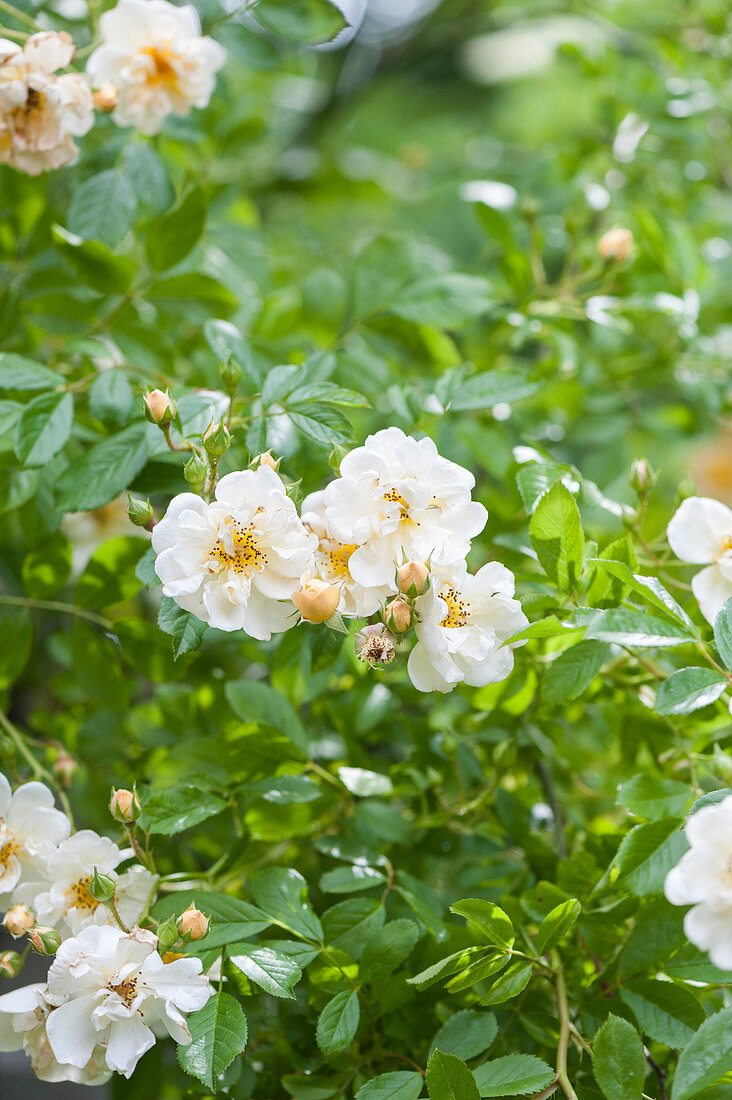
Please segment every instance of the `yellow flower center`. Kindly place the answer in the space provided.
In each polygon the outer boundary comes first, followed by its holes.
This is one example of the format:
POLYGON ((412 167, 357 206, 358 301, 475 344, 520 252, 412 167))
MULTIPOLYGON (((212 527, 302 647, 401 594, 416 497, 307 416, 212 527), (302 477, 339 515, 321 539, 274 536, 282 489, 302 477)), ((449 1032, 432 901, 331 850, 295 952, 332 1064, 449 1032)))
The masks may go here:
MULTIPOLYGON (((10 837, 0 845, 0 867, 6 867, 12 857, 16 854, 20 847, 18 843, 14 838, 10 837)), ((0 825, 2 822, 0 818, 0 825)))
POLYGON ((420 526, 420 523, 411 518, 409 505, 405 500, 401 494, 395 489, 391 489, 383 495, 382 500, 399 504, 400 508, 400 522, 404 522, 414 526, 420 526))
POLYGON ((173 63, 177 59, 177 55, 167 47, 150 46, 142 48, 141 53, 150 57, 153 63, 153 69, 147 76, 146 81, 148 85, 168 85, 172 88, 177 87, 178 75, 173 63))
POLYGON ((458 591, 448 584, 443 584, 439 591, 440 598, 444 600, 448 608, 448 613, 439 625, 446 628, 455 628, 465 626, 468 620, 469 610, 469 604, 462 597, 458 591))
POLYGON ((79 880, 68 888, 65 895, 68 901, 65 912, 67 912, 72 908, 85 909, 91 912, 95 911, 101 903, 92 896, 89 889, 89 885, 91 881, 91 877, 86 877, 79 880))
POLYGON ((127 1007, 131 1007, 136 995, 138 981, 137 977, 133 976, 117 984, 109 983, 107 987, 111 991, 117 993, 127 1007))
POLYGON ((327 558, 331 568, 337 576, 346 579, 350 578, 349 565, 350 557, 359 547, 355 544, 343 544, 334 540, 324 539, 319 542, 320 552, 327 558))
POLYGON ((231 553, 220 538, 209 553, 209 561, 213 571, 224 566, 232 567, 237 575, 250 576, 254 573, 259 572, 264 568, 267 562, 267 554, 260 548, 260 544, 250 526, 246 529, 238 521, 231 519, 229 523, 231 528, 231 542, 234 546, 231 553))
POLYGON ((721 540, 721 552, 719 556, 721 556, 728 551, 732 549, 732 534, 725 534, 721 540))

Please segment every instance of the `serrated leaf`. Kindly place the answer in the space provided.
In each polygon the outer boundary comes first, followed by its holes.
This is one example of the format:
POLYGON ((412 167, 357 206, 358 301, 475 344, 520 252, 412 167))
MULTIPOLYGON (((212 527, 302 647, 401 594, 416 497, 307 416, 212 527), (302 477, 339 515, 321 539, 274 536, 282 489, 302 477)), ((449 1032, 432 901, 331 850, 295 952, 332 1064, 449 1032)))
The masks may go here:
POLYGON ((580 619, 586 624, 585 639, 592 639, 631 647, 650 648, 676 646, 695 639, 689 630, 668 620, 664 620, 646 613, 625 608, 610 608, 612 609, 584 613, 580 616, 575 615, 573 619, 579 623, 580 619))
POLYGON ((406 919, 399 919, 388 922, 371 937, 365 947, 359 963, 359 978, 365 982, 372 982, 388 976, 409 956, 419 938, 419 930, 413 921, 406 919))
POLYGON ((687 784, 681 783, 675 780, 648 775, 637 775, 619 787, 617 801, 632 813, 652 821, 664 818, 683 817, 693 796, 687 784))
POLYGON ((422 1074, 403 1071, 398 1071, 380 1075, 370 1080, 357 1091, 355 1100, 417 1100, 422 1092, 423 1082, 422 1074))
POLYGON ((688 714, 716 701, 729 686, 726 677, 711 668, 690 667, 679 670, 661 683, 657 692, 655 707, 656 712, 663 715, 688 714))
POLYGON ((186 653, 194 651, 200 647, 205 633, 208 628, 207 624, 191 613, 179 607, 171 597, 162 596, 158 614, 158 627, 172 637, 173 653, 176 659, 186 653))
POLYGON ((479 1100, 479 1093, 475 1078, 464 1062, 453 1054, 444 1053, 438 1049, 431 1056, 427 1066, 426 1083, 430 1100, 479 1100))
POLYGON ((137 563, 150 546, 146 538, 139 536, 119 536, 104 542, 94 552, 87 563, 78 581, 75 599, 79 606, 89 608, 102 608, 133 598, 142 584, 136 574, 137 563))
POLYGON ((31 467, 44 465, 61 450, 69 438, 73 421, 73 399, 71 394, 54 391, 40 395, 30 402, 24 409, 16 426, 14 441, 15 451, 22 464, 31 467))
POLYGON ((678 821, 665 819, 648 824, 636 826, 624 839, 615 858, 615 862, 620 871, 618 881, 625 889, 638 896, 642 897, 661 893, 666 876, 672 867, 678 862, 688 845, 678 821))
POLYGON ((498 1025, 495 1017, 492 1013, 466 1009, 457 1012, 440 1028, 432 1042, 429 1053, 436 1049, 467 1061, 481 1054, 491 1046, 498 1034, 498 1025))
POLYGON ((697 1095, 724 1075, 732 1071, 732 1008, 724 1008, 706 1020, 684 1049, 679 1059, 673 1085, 673 1100, 688 1100, 697 1095))
POLYGON ((354 1038, 360 1020, 360 1010, 358 994, 354 991, 344 991, 332 998, 319 1017, 316 1029, 316 1039, 319 1049, 327 1056, 336 1054, 346 1049, 354 1038))
POLYGON ((627 1020, 611 1015, 595 1036, 592 1048, 593 1071, 598 1084, 607 1100, 641 1100, 645 1075, 645 1062, 641 1040, 633 1026, 627 1020))
POLYGON ((142 422, 137 422, 96 444, 68 467, 56 484, 58 506, 67 511, 87 511, 102 507, 128 487, 146 463, 148 453, 146 425, 142 422))
POLYGON ((696 628, 688 615, 657 578, 634 573, 626 563, 599 557, 590 559, 590 563, 594 564, 610 573, 642 597, 645 601, 673 618, 676 622, 696 633, 696 628))
POLYGON ((0 390, 16 390, 25 391, 53 389, 66 381, 63 376, 23 356, 13 353, 0 353, 0 390))
POLYGON ((717 615, 714 626, 715 643, 719 652, 723 665, 732 672, 732 599, 729 599, 717 615))
POLYGON ((551 663, 544 674, 541 690, 542 700, 549 705, 553 705, 574 699, 583 694, 598 674, 607 659, 609 649, 607 645, 592 641, 583 641, 561 652, 551 663))
POLYGON ((515 941, 515 936, 512 923, 506 913, 498 906, 493 903, 480 899, 464 899, 450 906, 451 912, 464 917, 477 927, 488 942, 496 945, 505 950, 510 950, 515 941))
POLYGON ((269 946, 252 944, 237 944, 236 953, 229 955, 231 962, 253 982, 272 995, 281 998, 294 999, 292 988, 302 976, 302 971, 294 960, 269 946))
POLYGON ((582 570, 584 538, 579 512, 575 499, 563 483, 557 482, 539 499, 529 524, 529 532, 532 544, 542 566, 549 577, 554 580, 562 591, 573 591, 577 586, 582 570))
POLYGON ((351 793, 364 797, 390 794, 393 789, 392 783, 388 776, 365 769, 344 766, 338 769, 338 776, 351 793))
POLYGON ((543 955, 559 943, 562 938, 576 922, 581 912, 581 903, 575 899, 569 899, 552 909, 542 922, 537 933, 536 944, 538 955, 543 955))
POLYGON ((132 412, 134 397, 131 385, 124 371, 118 368, 114 368, 104 371, 95 379, 90 388, 89 395, 89 409, 92 415, 105 422, 120 424, 127 420, 132 412))
POLYGON ((191 1036, 190 1044, 178 1046, 178 1061, 185 1072, 201 1081, 204 1086, 213 1092, 217 1092, 217 1080, 237 1055, 244 1051, 247 1041, 247 1022, 243 1009, 237 1000, 227 993, 219 992, 212 997, 203 1008, 189 1016, 187 1021, 191 1036))
POLYGON ((307 883, 299 872, 290 868, 280 868, 274 867, 266 870, 257 875, 252 884, 252 892, 257 905, 277 924, 306 939, 322 941, 323 931, 321 923, 309 904, 307 883))
POLYGON ((222 812, 226 807, 226 801, 214 793, 189 786, 179 786, 149 795, 144 801, 143 805, 150 832, 168 835, 174 835, 222 812))
POLYGON ((530 1094, 536 1092, 548 1086, 554 1078, 554 1070, 545 1062, 535 1056, 522 1054, 512 1054, 488 1061, 477 1067, 474 1073, 481 1097, 501 1097, 530 1094))
POLYGON ((516 996, 524 990, 531 979, 533 971, 532 964, 519 961, 514 963, 493 982, 487 994, 481 999, 481 1003, 487 1005, 502 1004, 516 996))
POLYGON ((226 697, 235 714, 244 722, 259 722, 273 727, 290 739, 303 755, 307 755, 309 743, 307 736, 297 713, 288 700, 268 684, 259 681, 245 680, 229 681, 225 687, 226 697))
POLYGON ((72 233, 83 239, 99 239, 113 249, 132 226, 137 206, 136 196, 129 179, 125 173, 114 169, 102 172, 83 181, 74 192, 68 214, 68 227, 72 233))
POLYGON ((673 1049, 682 1049, 692 1038, 705 1019, 705 1013, 698 1000, 688 988, 666 981, 646 979, 625 982, 620 991, 621 999, 631 1008, 642 1032, 651 1039, 673 1049))
POLYGON ((145 250, 148 260, 155 271, 163 271, 179 263, 195 246, 202 234, 206 218, 206 206, 201 187, 192 187, 172 209, 152 220, 148 229, 145 244, 145 250))

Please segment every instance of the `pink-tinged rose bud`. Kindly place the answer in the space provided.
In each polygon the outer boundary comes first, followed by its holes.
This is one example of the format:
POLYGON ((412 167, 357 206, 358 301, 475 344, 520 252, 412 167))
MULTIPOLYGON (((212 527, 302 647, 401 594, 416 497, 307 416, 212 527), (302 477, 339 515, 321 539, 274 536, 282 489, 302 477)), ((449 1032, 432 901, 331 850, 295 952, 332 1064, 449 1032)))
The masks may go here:
POLYGON ((387 629, 384 623, 369 624, 355 635, 355 650, 358 659, 367 663, 373 667, 383 666, 393 661, 396 655, 395 645, 396 639, 387 629))
POLYGON ((3 923, 10 935, 16 938, 24 935, 32 929, 35 925, 35 918, 28 908, 22 905, 15 905, 6 913, 3 923))
POLYGON ((624 227, 616 226, 607 231, 599 240, 597 246, 597 253, 603 259, 624 262, 630 257, 634 246, 634 240, 632 232, 624 227))
POLYGON ((385 622, 388 628, 397 633, 403 633, 408 630, 411 625, 412 619, 412 614, 410 606, 405 600, 399 599, 395 599, 386 605, 384 613, 385 622))
POLYGON ((181 936, 184 942, 200 940, 206 935, 209 929, 209 920, 193 903, 189 908, 184 911, 178 919, 177 926, 181 936))
POLYGON ((169 425, 176 415, 177 410, 174 402, 167 391, 156 389, 147 393, 144 398, 146 415, 151 422, 163 427, 169 425))
POLYGON ((54 774, 64 788, 69 788, 78 769, 76 761, 66 752, 62 750, 53 765, 53 770, 54 774))
POLYGON ((6 951, 0 955, 0 975, 11 978, 16 977, 20 974, 23 968, 24 961, 19 953, 12 951, 6 951))
POLYGON ((304 620, 315 623, 321 623, 330 619, 337 609, 340 598, 340 586, 332 585, 317 578, 310 578, 303 582, 301 588, 293 594, 292 601, 300 612, 304 620))
POLYGON ((111 82, 105 84, 93 93, 94 104, 97 109, 105 113, 110 113, 115 110, 118 104, 118 91, 116 86, 111 82))
POLYGON ((127 822, 132 822, 138 819, 141 813, 141 805, 138 797, 135 791, 130 791, 126 789, 113 789, 110 801, 110 811, 113 817, 117 820, 127 822))
POLYGON ((255 469, 262 465, 267 466, 276 472, 279 470, 281 459, 276 459, 272 456, 271 451, 267 451, 256 456, 249 465, 255 469))
POLYGON ((37 926, 30 933, 29 938, 32 945, 36 952, 44 956, 49 956, 54 954, 62 942, 62 937, 56 929, 48 927, 37 926))
POLYGON ((405 563, 399 568, 397 578, 399 591, 407 595, 414 596, 422 594, 429 576, 429 568, 422 562, 410 561, 405 563))

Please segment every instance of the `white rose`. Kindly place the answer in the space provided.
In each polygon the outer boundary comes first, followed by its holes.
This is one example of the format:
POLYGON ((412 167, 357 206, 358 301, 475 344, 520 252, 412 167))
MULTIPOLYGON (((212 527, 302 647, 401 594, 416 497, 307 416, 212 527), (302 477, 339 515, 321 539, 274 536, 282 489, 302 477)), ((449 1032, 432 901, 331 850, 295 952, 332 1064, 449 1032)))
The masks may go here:
POLYGON ((263 641, 295 624, 296 614, 290 599, 299 586, 301 576, 310 572, 317 538, 306 531, 278 475, 266 465, 255 469, 223 476, 216 487, 215 500, 208 504, 195 494, 185 493, 173 499, 164 518, 153 528, 152 541, 157 557, 154 567, 163 584, 163 592, 199 618, 222 630, 242 630, 263 641))
POLYGON ((215 84, 215 74, 227 59, 224 49, 211 38, 202 36, 199 15, 191 4, 179 7, 165 0, 120 0, 116 7, 102 14, 99 25, 103 43, 90 55, 86 71, 96 87, 115 85, 119 100, 112 116, 119 125, 132 126, 149 135, 158 132, 168 114, 186 115, 192 107, 203 108, 209 103, 215 84))
POLYGON ((668 525, 667 536, 671 548, 678 558, 688 563, 708 565, 692 579, 692 589, 704 617, 713 625, 718 613, 732 594, 732 510, 720 502, 709 498, 691 497, 683 502, 668 525))
POLYGON ((430 589, 415 601, 417 643, 408 660, 408 674, 417 690, 448 692, 459 682, 478 687, 504 680, 514 667, 513 647, 503 643, 528 623, 518 600, 514 599, 514 577, 504 566, 494 562, 486 564, 474 575, 469 574, 464 562, 452 567, 439 567, 432 570, 430 589))
POLYGON ((106 1065, 103 1048, 96 1046, 85 1066, 80 1068, 60 1063, 55 1057, 49 1044, 46 1032, 46 1023, 50 1009, 44 995, 46 986, 37 984, 14 990, 0 997, 0 1051, 5 1052, 24 1050, 30 1059, 35 1075, 41 1080, 53 1083, 67 1081, 88 1085, 101 1085, 110 1078, 111 1072, 106 1065))
POLYGON ((42 874, 57 845, 69 835, 70 823, 67 817, 55 808, 53 794, 44 784, 32 782, 22 785, 13 793, 6 777, 0 773, 0 904, 4 903, 20 883, 42 874))

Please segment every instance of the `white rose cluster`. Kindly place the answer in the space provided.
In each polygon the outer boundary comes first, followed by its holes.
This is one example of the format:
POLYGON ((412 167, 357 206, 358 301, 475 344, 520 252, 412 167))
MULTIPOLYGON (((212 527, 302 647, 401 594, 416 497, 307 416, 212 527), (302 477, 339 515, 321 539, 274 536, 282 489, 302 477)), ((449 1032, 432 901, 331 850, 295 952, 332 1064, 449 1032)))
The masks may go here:
POLYGON ((0 904, 5 911, 4 926, 15 938, 26 935, 42 954, 56 954, 44 983, 23 987, 0 997, 0 1051, 25 1050, 38 1077, 44 1081, 101 1084, 115 1071, 129 1077, 142 1054, 154 1044, 157 1036, 169 1035, 182 1044, 191 1039, 184 1015, 203 1006, 212 992, 199 959, 191 956, 167 961, 157 950, 157 936, 136 926, 146 912, 157 885, 157 877, 139 863, 130 863, 133 852, 88 829, 72 833, 69 818, 55 807, 52 793, 43 783, 27 782, 13 793, 6 777, 0 773, 0 904), (114 906, 99 901, 98 878, 102 876, 114 906))
POLYGON ((415 439, 393 426, 374 434, 342 459, 339 478, 304 499, 300 516, 277 472, 264 462, 254 470, 230 473, 220 480, 210 503, 190 492, 176 497, 152 533, 156 569, 166 595, 210 625, 225 630, 241 630, 262 641, 295 625, 301 618, 313 622, 353 618, 377 618, 359 637, 359 655, 371 664, 388 663, 396 654, 399 637, 414 627, 416 643, 408 662, 409 677, 419 690, 448 692, 461 681, 477 687, 504 679, 512 670, 514 649, 506 642, 528 623, 514 594, 514 578, 506 568, 494 561, 471 576, 465 560, 473 537, 481 532, 488 516, 483 505, 471 499, 475 479, 466 469, 440 456, 432 439, 415 439))
POLYGON ((89 57, 85 72, 58 72, 70 65, 76 48, 68 32, 44 31, 30 36, 23 46, 0 37, 0 160, 32 176, 71 162, 79 151, 74 139, 87 133, 94 125, 94 108, 111 113, 116 124, 134 127, 147 135, 159 132, 168 114, 185 115, 193 108, 205 108, 213 92, 217 73, 227 58, 220 44, 202 34, 198 13, 191 4, 179 7, 167 0, 120 0, 116 7, 102 15, 100 22, 101 42, 89 57))
POLYGON ((694 496, 684 500, 667 527, 667 536, 671 549, 681 561, 704 566, 692 579, 692 590, 704 616, 712 625, 725 603, 732 597, 732 509, 714 499, 694 496))

